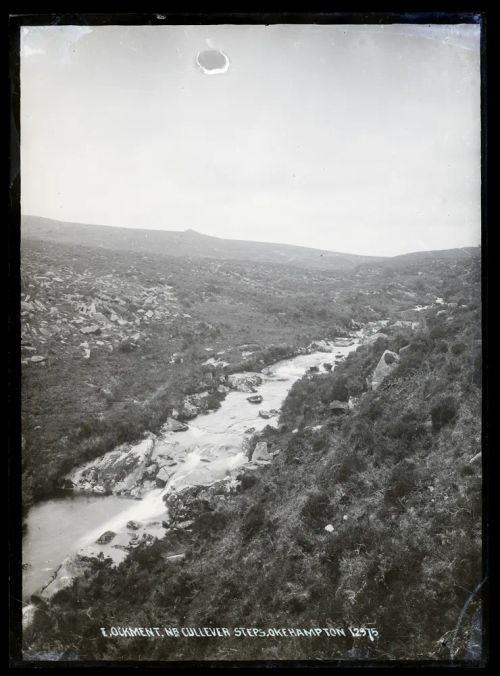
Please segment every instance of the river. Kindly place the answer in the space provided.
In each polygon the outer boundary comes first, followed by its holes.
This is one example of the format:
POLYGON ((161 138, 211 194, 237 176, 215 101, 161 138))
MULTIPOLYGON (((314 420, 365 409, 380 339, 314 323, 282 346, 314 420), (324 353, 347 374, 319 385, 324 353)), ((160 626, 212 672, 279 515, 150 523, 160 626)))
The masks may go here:
POLYGON ((248 393, 230 391, 218 410, 196 417, 190 422, 188 430, 181 432, 170 432, 157 439, 153 456, 165 449, 179 461, 166 487, 151 490, 140 501, 113 495, 95 496, 72 494, 68 497, 49 500, 32 507, 27 518, 27 531, 23 541, 23 597, 25 601, 48 582, 64 558, 76 553, 97 554, 101 551, 118 562, 127 554, 122 548, 130 542, 131 533, 126 533, 126 525, 131 519, 141 524, 138 534, 148 533, 160 538, 163 532, 161 521, 167 517, 163 497, 166 491, 196 484, 210 484, 225 477, 228 472, 248 461, 241 448, 243 440, 252 428, 257 431, 268 425, 277 425, 277 416, 266 420, 258 416, 259 410, 280 409, 293 383, 304 375, 310 367, 318 367, 322 372, 325 361, 334 364, 334 356, 347 354, 359 346, 357 339, 352 345, 343 347, 330 346, 331 352, 315 352, 284 360, 264 369, 262 376, 263 382, 256 390, 264 399, 258 406, 247 401, 248 393), (95 540, 107 529, 118 533, 112 544, 98 545, 95 540))

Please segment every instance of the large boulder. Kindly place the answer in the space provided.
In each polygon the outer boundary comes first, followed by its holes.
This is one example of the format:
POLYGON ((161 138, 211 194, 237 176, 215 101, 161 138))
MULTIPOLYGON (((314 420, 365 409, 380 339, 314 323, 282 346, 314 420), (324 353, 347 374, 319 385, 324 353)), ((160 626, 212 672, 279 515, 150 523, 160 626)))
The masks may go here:
POLYGON ((258 414, 260 418, 266 419, 270 419, 270 418, 278 415, 278 411, 275 409, 270 409, 269 411, 261 410, 260 410, 258 414))
POLYGON ((320 341, 313 341, 307 348, 309 352, 327 352, 325 353, 331 352, 331 348, 327 341, 323 340, 318 340, 320 341))
POLYGON ((372 389, 376 390, 387 376, 391 374, 398 365, 400 358, 397 353, 389 350, 385 350, 380 359, 372 375, 371 384, 372 389))
POLYGON ((227 380, 229 387, 238 391, 251 393, 255 392, 255 387, 259 386, 262 382, 262 377, 257 374, 232 374, 228 376, 227 380))
POLYGON ((116 535, 116 533, 112 531, 106 531, 97 539, 96 543, 101 545, 105 545, 110 543, 114 538, 116 535))
POLYGON ((174 418, 169 417, 163 425, 161 429, 162 432, 176 432, 185 431, 188 429, 188 425, 174 418))
POLYGON ((272 458, 268 451, 268 447, 266 442, 258 442, 255 447, 251 456, 250 460, 253 462, 261 460, 271 460, 272 458))
POLYGON ((153 479, 156 475, 159 469, 158 465, 156 463, 152 463, 152 464, 146 467, 143 473, 143 479, 153 479))
POLYGON ((128 444, 124 444, 75 470, 63 478, 77 490, 88 490, 100 493, 110 493, 118 495, 131 495, 133 490, 140 485, 146 468, 150 463, 154 445, 154 438, 149 437, 132 446, 128 444))
POLYGON ((184 420, 190 420, 196 417, 200 412, 200 407, 196 404, 191 396, 185 398, 179 412, 179 419, 184 420))
POLYGON ((162 466, 159 470, 156 476, 156 483, 158 487, 163 488, 167 484, 169 480, 172 475, 172 471, 165 466, 162 466))
POLYGON ((345 347, 350 346, 354 344, 354 340, 350 338, 346 338, 338 337, 340 338, 335 338, 333 341, 333 345, 336 347, 345 347))

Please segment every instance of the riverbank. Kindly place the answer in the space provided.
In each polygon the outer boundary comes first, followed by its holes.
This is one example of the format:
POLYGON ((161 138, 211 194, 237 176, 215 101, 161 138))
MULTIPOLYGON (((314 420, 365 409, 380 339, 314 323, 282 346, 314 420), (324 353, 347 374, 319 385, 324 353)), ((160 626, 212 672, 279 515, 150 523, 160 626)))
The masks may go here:
MULTIPOLYGON (((137 498, 134 502, 86 532, 68 551, 68 556, 109 556, 117 563, 133 548, 161 536, 167 516, 164 498, 168 492, 194 485, 208 485, 224 480, 231 481, 237 469, 249 461, 248 452, 256 446, 258 434, 267 426, 277 426, 277 414, 290 388, 294 382, 312 368, 327 371, 335 367, 334 356, 345 355, 359 344, 359 337, 344 340, 342 344, 320 342, 300 351, 305 353, 264 368, 262 373, 242 373, 229 376, 233 389, 227 391, 219 409, 198 415, 185 423, 181 431, 173 431, 167 424, 159 435, 150 434, 136 445, 121 447, 67 475, 65 485, 99 496, 100 509, 107 514, 108 501, 124 500, 124 496, 137 498), (257 391, 263 399, 261 406, 248 402, 250 391, 257 391), (108 541, 96 542, 108 532, 108 541), (268 411, 276 411, 271 417, 263 417, 268 411)), ((51 502, 53 512, 46 520, 42 540, 49 541, 54 537, 66 542, 68 537, 59 530, 51 534, 52 524, 67 524, 64 500, 56 504, 51 502)), ((42 598, 48 598, 62 587, 60 574, 41 591, 42 598)), ((63 572, 71 584, 71 562, 67 560, 63 572)), ((85 520, 85 508, 76 519, 85 520)), ((27 560, 35 570, 39 564, 27 560)), ((36 551, 36 542, 29 549, 36 551)), ((69 530, 74 530, 70 521, 69 530)))

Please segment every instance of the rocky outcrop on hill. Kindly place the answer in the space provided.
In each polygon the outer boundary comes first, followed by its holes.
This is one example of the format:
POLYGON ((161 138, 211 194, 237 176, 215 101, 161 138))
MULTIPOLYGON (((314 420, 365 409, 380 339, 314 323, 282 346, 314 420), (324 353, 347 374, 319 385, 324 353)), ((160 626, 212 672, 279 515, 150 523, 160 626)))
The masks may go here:
MULTIPOLYGON (((77 275, 72 266, 58 266, 57 273, 40 266, 39 262, 24 257, 22 273, 23 279, 21 299, 21 330, 23 350, 41 352, 49 346, 64 349, 66 357, 70 356, 88 359, 94 350, 110 352, 116 349, 126 352, 136 348, 142 340, 149 340, 146 334, 151 323, 170 321, 179 314, 179 305, 172 287, 164 282, 148 286, 140 282, 136 270, 131 268, 128 277, 119 277, 112 273, 98 276, 88 269, 77 275), (80 340, 84 335, 88 344, 82 350, 80 340)), ((44 362, 26 358, 23 354, 22 365, 39 364, 44 362)))

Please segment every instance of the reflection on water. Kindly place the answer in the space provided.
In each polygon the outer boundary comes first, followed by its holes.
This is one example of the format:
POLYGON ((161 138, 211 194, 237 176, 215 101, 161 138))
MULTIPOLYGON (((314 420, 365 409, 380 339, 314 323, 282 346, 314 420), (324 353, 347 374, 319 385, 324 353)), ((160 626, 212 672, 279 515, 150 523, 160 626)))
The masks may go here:
POLYGON ((89 530, 97 527, 103 520, 103 516, 121 513, 132 503, 130 499, 113 496, 70 496, 49 500, 35 506, 29 511, 27 532, 23 540, 23 562, 27 564, 23 574, 23 598, 27 598, 44 584, 66 556, 76 551, 79 547, 79 541, 89 530))

